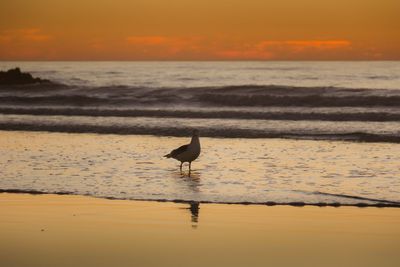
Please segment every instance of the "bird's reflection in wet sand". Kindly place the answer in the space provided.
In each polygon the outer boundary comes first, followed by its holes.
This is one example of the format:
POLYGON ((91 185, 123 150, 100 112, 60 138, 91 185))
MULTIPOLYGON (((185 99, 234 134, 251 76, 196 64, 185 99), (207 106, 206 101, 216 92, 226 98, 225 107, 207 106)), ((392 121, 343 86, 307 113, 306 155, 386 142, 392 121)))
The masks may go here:
MULTIPOLYGON (((193 199, 200 191, 200 173, 198 172, 192 171, 191 175, 190 176, 184 173, 181 173, 179 177, 177 177, 177 182, 178 180, 179 184, 184 184, 187 189, 193 194, 193 199)), ((183 208, 190 211, 191 215, 192 228, 196 229, 198 227, 199 217, 200 202, 194 201, 187 201, 189 202, 185 202, 190 206, 187 208, 183 208)))
POLYGON ((192 228, 197 228, 198 224, 199 215, 200 203, 198 202, 193 201, 188 203, 191 206, 187 209, 189 209, 191 213, 191 216, 192 228))
MULTIPOLYGON (((200 177, 199 173, 193 171, 191 176, 183 177, 182 177, 185 181, 185 183, 190 190, 195 194, 199 193, 200 191, 199 187, 200 185, 200 177)), ((198 227, 199 215, 200 203, 196 201, 191 201, 187 203, 190 205, 188 209, 191 213, 191 216, 192 228, 196 229, 198 227)))

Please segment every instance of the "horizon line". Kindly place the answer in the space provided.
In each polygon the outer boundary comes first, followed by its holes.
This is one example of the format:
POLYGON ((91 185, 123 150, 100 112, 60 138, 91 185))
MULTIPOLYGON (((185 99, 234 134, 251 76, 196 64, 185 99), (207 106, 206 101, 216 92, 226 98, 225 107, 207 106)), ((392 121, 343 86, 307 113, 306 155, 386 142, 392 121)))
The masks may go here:
POLYGON ((28 59, 25 60, 21 59, 10 59, 4 60, 0 59, 0 62, 385 62, 400 61, 400 59, 306 59, 302 60, 298 59, 262 59, 209 59, 205 60, 191 59, 186 60, 180 59, 159 59, 137 60, 122 60, 118 59, 114 60, 104 59, 105 60, 99 59, 100 60, 92 59, 56 59, 52 60, 46 59, 34 59, 36 60, 28 59))

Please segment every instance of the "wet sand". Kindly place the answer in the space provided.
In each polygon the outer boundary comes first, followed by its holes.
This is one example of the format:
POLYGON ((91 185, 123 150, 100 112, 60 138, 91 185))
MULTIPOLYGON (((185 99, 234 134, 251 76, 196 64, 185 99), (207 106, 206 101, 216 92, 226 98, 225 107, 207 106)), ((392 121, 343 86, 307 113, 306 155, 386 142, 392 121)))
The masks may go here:
POLYGON ((400 209, 396 208, 316 207, 265 206, 257 205, 190 204, 164 203, 140 201, 110 200, 78 196, 35 195, 21 194, 0 194, 0 260, 1 266, 154 266, 400 266, 400 255, 398 251, 400 244, 400 209))

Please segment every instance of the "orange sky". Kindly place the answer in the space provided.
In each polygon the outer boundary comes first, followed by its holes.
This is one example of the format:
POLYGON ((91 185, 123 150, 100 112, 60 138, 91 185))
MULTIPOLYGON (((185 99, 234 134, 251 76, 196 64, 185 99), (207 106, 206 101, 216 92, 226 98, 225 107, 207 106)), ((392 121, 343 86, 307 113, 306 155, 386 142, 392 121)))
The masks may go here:
POLYGON ((395 0, 0 0, 0 60, 400 60, 400 0, 395 0))

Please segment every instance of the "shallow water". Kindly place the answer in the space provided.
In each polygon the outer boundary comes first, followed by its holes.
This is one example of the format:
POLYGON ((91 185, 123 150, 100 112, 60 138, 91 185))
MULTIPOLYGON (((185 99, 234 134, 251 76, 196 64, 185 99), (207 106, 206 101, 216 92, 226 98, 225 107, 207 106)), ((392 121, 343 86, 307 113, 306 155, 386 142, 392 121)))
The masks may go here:
POLYGON ((188 138, 144 136, 130 136, 83 134, 71 134, 36 132, 0 132, 0 189, 34 190, 44 192, 59 192, 126 199, 176 200, 213 202, 289 203, 288 202, 353 204, 358 203, 383 203, 374 199, 400 202, 400 144, 366 143, 358 143, 331 141, 303 141, 276 139, 228 139, 202 138, 202 155, 193 164, 193 171, 190 178, 186 170, 182 175, 179 171, 179 162, 161 157, 172 149, 188 142, 188 138))

